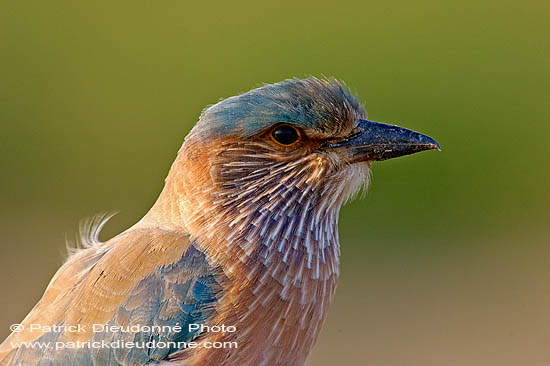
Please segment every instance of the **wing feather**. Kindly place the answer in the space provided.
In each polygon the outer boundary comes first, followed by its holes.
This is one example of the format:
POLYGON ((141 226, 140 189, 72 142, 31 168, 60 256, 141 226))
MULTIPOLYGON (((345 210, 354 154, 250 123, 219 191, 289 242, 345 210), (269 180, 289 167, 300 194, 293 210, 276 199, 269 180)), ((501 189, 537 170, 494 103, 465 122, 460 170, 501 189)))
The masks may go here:
POLYGON ((189 331, 189 324, 206 323, 216 313, 216 305, 221 295, 223 272, 209 264, 205 256, 189 239, 186 234, 156 229, 136 229, 124 233, 101 245, 101 254, 96 246, 78 252, 59 270, 42 299, 25 320, 24 325, 37 324, 45 325, 80 326, 83 332, 33 332, 13 333, 0 347, 0 365, 44 366, 79 365, 116 366, 144 365, 152 361, 164 360, 182 349, 182 342, 188 342, 200 335, 195 331, 189 331), (53 345, 57 343, 65 345, 63 349, 45 349, 13 347, 12 342, 34 342, 53 345), (128 342, 133 342, 134 346, 128 346, 128 342))

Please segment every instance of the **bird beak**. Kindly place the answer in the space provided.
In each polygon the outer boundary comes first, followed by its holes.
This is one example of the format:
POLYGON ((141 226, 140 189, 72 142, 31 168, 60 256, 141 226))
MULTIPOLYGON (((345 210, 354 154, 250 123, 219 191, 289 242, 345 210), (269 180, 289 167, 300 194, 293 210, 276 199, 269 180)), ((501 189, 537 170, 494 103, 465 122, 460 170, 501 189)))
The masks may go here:
POLYGON ((360 120, 356 133, 345 140, 333 143, 327 146, 330 148, 339 150, 345 155, 348 162, 353 163, 363 161, 379 161, 416 153, 422 151, 436 149, 441 150, 439 145, 435 140, 430 137, 411 130, 392 125, 364 120, 360 120))

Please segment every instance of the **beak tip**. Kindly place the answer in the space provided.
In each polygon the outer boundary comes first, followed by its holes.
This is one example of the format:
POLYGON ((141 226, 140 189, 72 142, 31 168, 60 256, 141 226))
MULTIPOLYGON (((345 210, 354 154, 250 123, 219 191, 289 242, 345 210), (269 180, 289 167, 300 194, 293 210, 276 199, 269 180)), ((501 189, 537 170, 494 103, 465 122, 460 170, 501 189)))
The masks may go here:
POLYGON ((425 135, 422 136, 427 139, 426 143, 428 147, 428 150, 436 150, 440 151, 442 150, 440 145, 437 141, 430 137, 425 135))

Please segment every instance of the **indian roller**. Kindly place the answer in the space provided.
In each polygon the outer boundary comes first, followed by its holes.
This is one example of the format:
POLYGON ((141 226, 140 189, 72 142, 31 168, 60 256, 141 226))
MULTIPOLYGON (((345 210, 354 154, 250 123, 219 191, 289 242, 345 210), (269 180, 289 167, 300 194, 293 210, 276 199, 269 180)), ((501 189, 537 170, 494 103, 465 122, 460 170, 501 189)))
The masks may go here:
POLYGON ((0 365, 43 366, 139 366, 143 365, 182 366, 299 366, 304 364, 317 338, 335 292, 339 271, 338 217, 341 206, 368 183, 371 163, 440 147, 431 137, 404 128, 367 120, 365 111, 355 95, 341 81, 311 77, 270 84, 224 100, 205 109, 185 140, 169 172, 159 198, 147 214, 134 226, 105 242, 98 241, 98 233, 105 221, 98 221, 89 229, 81 249, 75 250, 54 276, 41 299, 17 328, 0 346, 0 365))

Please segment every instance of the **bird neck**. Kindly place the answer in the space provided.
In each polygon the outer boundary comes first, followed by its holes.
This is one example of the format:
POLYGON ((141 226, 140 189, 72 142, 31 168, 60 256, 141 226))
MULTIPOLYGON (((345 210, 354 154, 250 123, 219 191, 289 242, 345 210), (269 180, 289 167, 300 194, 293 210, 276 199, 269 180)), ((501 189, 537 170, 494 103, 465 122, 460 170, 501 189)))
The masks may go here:
POLYGON ((234 143, 228 145, 227 141, 214 141, 206 145, 185 141, 168 175, 164 189, 156 203, 140 224, 159 226, 169 229, 186 231, 213 258, 232 263, 237 259, 250 267, 252 263, 266 267, 276 265, 281 262, 309 270, 313 278, 322 276, 321 266, 332 273, 337 273, 339 250, 337 227, 338 216, 341 205, 365 180, 367 170, 360 168, 357 172, 332 169, 330 157, 312 154, 285 161, 276 161, 262 146, 234 143))

